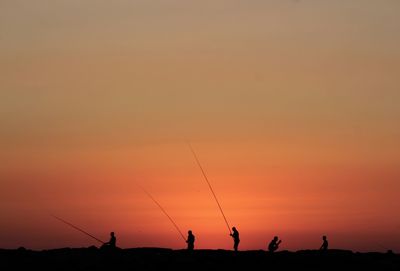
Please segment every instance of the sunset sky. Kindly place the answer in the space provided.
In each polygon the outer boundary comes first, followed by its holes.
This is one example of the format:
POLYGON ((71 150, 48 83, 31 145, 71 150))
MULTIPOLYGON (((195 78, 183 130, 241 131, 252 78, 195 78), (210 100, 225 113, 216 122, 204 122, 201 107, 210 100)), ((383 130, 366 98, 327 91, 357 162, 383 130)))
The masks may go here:
POLYGON ((103 240, 108 240, 110 231, 115 231, 119 247, 155 247, 186 248, 185 244, 170 222, 139 186, 145 187, 161 204, 185 234, 190 228, 196 237, 195 248, 232 249, 233 243, 221 214, 187 144, 191 142, 213 186, 231 226, 237 226, 241 236, 240 249, 264 249, 275 234, 282 238, 282 249, 295 250, 320 248, 322 235, 327 235, 331 247, 361 251, 400 250, 400 0, 242 0, 170 0, 0 0, 0 248, 17 248, 21 246, 34 249, 98 245, 94 240, 54 219, 51 214, 64 218, 103 240))

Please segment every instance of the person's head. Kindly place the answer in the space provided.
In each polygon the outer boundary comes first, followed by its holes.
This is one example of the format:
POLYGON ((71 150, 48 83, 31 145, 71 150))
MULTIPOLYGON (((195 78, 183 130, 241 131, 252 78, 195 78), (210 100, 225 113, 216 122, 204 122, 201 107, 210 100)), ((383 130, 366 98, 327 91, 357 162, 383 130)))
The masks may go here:
POLYGON ((110 235, 114 237, 114 232, 111 232, 110 235))
POLYGON ((190 229, 188 232, 189 235, 192 235, 192 231, 190 229))
POLYGON ((236 231, 236 227, 232 227, 232 231, 236 231))
POLYGON ((327 238, 325 235, 321 238, 324 240, 328 239, 327 238))
POLYGON ((273 240, 276 241, 278 241, 278 237, 276 235, 273 240))

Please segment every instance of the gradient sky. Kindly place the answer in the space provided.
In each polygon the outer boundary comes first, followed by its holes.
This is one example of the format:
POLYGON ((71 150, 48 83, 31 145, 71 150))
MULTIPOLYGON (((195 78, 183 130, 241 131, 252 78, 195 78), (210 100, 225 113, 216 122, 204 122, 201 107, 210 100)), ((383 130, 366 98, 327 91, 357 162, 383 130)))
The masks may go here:
POLYGON ((225 224, 186 142, 192 142, 231 224, 241 232, 240 249, 265 249, 272 236, 278 235, 283 239, 282 248, 291 250, 319 248, 322 234, 327 234, 331 247, 364 251, 400 250, 400 3, 396 0, 343 0, 335 1, 299 0, 193 1, 55 0, 1 0, 0 7, 0 248, 15 248, 22 246, 35 249, 97 245, 93 240, 52 218, 49 214, 59 215, 106 241, 111 230, 115 231, 121 247, 150 246, 184 248, 185 244, 167 219, 136 184, 146 187, 176 221, 182 231, 194 230, 197 248, 232 248, 232 242, 225 224))

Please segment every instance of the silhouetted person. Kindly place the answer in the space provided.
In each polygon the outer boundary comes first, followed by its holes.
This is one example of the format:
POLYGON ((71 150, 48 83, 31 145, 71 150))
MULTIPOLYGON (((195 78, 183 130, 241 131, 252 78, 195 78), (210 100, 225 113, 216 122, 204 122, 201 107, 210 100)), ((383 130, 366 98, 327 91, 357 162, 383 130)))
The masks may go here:
POLYGON ((110 235, 110 241, 103 244, 103 247, 108 248, 116 248, 116 238, 114 232, 111 232, 110 235))
POLYGON ((327 237, 325 236, 322 237, 323 241, 323 242, 320 248, 320 250, 327 251, 328 249, 328 244, 327 237))
POLYGON ((188 233, 188 237, 186 241, 186 242, 188 245, 187 249, 189 250, 193 250, 194 248, 195 236, 193 235, 191 230, 189 230, 188 233))
POLYGON ((235 227, 232 228, 232 233, 230 235, 234 240, 234 251, 237 251, 238 250, 238 246, 240 241, 239 237, 239 233, 235 227))
POLYGON ((279 240, 278 242, 278 238, 276 235, 270 243, 268 247, 269 252, 274 252, 279 248, 279 244, 283 241, 279 240))

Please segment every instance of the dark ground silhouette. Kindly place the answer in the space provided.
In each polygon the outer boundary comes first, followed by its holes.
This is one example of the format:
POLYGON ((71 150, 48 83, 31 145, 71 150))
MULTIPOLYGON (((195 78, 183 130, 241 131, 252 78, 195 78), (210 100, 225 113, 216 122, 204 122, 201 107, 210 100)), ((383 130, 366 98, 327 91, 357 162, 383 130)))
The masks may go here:
POLYGON ((241 251, 237 252, 222 250, 196 250, 192 251, 155 248, 144 248, 104 250, 92 247, 72 249, 67 248, 39 251, 34 251, 22 249, 14 250, 8 250, 0 249, 0 265, 2 270, 135 270, 264 270, 396 270, 400 270, 400 255, 387 253, 354 253, 350 251, 338 250, 330 250, 322 252, 317 250, 301 251, 296 252, 280 251, 273 253, 269 253, 265 251, 241 251))

